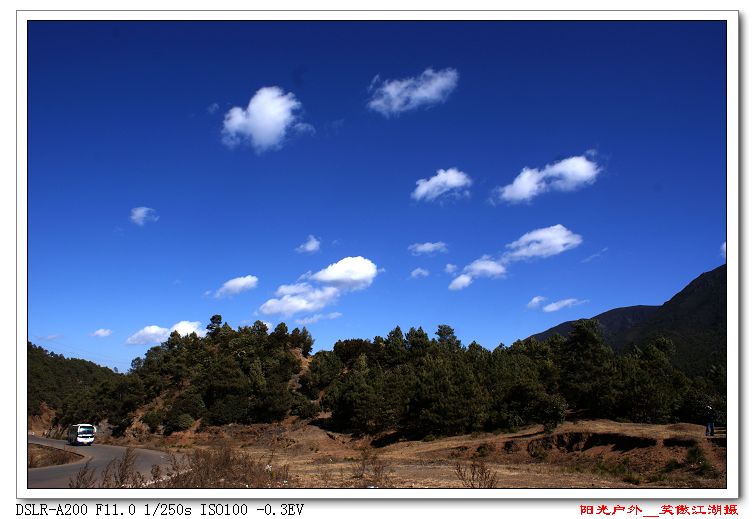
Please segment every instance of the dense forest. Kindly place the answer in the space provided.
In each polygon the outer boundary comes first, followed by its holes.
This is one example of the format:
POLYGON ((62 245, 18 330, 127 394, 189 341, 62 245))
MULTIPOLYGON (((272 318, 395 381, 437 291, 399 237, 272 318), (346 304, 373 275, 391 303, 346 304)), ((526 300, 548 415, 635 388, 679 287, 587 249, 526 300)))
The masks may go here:
POLYGON ((152 431, 167 434, 189 428, 200 418, 203 425, 242 424, 277 421, 293 415, 335 430, 371 434, 387 432, 426 437, 482 430, 514 430, 526 424, 539 423, 552 430, 570 413, 581 418, 597 417, 636 422, 703 422, 706 404, 714 407, 725 421, 726 367, 713 364, 704 375, 692 376, 671 365, 675 347, 670 340, 658 336, 619 355, 606 345, 596 320, 575 321, 568 336, 554 335, 541 342, 533 338, 489 350, 474 342, 464 346, 449 326, 440 325, 432 338, 421 327, 404 333, 398 326, 382 338, 340 340, 330 349, 311 354, 313 340, 306 328, 289 330, 283 322, 271 331, 261 321, 234 330, 215 314, 205 336, 172 334, 166 341, 133 361, 127 374, 99 371, 86 362, 60 358, 29 343, 29 413, 43 400, 57 410, 58 423, 110 421, 117 435, 130 426, 136 414, 152 431), (91 370, 83 375, 69 375, 76 362, 91 370), (73 386, 71 382, 85 377, 87 386, 73 386))

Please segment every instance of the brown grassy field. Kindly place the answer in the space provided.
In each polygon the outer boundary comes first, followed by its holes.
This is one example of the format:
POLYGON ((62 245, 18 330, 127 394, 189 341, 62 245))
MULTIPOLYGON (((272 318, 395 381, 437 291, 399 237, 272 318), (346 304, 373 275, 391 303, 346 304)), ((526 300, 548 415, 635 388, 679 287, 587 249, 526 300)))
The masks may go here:
POLYGON ((251 460, 287 471, 287 486, 314 488, 394 487, 399 488, 459 488, 472 486, 506 488, 723 488, 726 484, 726 436, 706 439, 703 426, 688 424, 652 425, 597 420, 566 422, 551 433, 545 433, 539 425, 511 433, 480 433, 451 437, 410 440, 388 436, 358 438, 325 430, 291 418, 284 423, 246 426, 200 427, 198 423, 188 431, 167 436, 149 434, 137 427, 124 438, 109 440, 115 443, 154 448, 186 453, 223 446, 251 460))

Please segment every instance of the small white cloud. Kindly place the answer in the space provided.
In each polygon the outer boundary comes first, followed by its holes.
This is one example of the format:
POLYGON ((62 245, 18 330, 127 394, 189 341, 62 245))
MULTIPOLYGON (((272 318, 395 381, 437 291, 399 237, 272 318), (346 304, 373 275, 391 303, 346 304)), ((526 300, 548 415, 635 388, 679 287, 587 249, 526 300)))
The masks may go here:
POLYGON ((444 253, 448 252, 447 244, 443 242, 427 242, 423 243, 417 243, 411 244, 407 249, 415 256, 424 254, 431 255, 437 253, 444 253))
POLYGON ((184 336, 194 333, 198 335, 196 336, 203 337, 207 334, 206 329, 202 327, 202 323, 198 321, 180 321, 172 326, 170 330, 171 332, 175 331, 184 336))
POLYGON ((387 117, 393 116, 422 107, 429 107, 446 101, 451 92, 456 88, 459 76, 458 72, 454 68, 449 68, 435 72, 432 68, 428 68, 418 76, 403 79, 387 80, 382 81, 378 75, 373 79, 370 89, 372 96, 368 103, 369 108, 387 117))
POLYGON ((293 284, 279 286, 275 294, 275 298, 270 299, 260 306, 260 312, 266 315, 279 314, 286 316, 304 312, 316 312, 327 306, 334 304, 343 293, 364 289, 371 285, 379 271, 374 263, 366 258, 358 256, 345 258, 313 274, 307 273, 300 277, 300 282, 293 284), (308 282, 301 282, 301 280, 310 280, 317 281, 325 286, 319 287, 314 286, 308 282))
POLYGON ((472 277, 467 274, 462 274, 453 279, 453 280, 449 285, 449 290, 454 290, 454 291, 463 289, 469 286, 472 282, 472 277))
MULTIPOLYGON (((573 233, 562 225, 558 224, 551 227, 538 229, 528 232, 515 241, 505 246, 508 250, 498 258, 485 255, 464 267, 462 274, 456 277, 448 287, 452 290, 458 290, 468 287, 475 278, 487 277, 494 278, 505 276, 507 270, 506 265, 512 262, 535 258, 543 258, 559 254, 577 246, 582 242, 581 236, 573 233)), ((448 265, 445 272, 451 272, 448 265)))
POLYGON ((545 166, 542 170, 524 167, 511 184, 496 188, 494 192, 494 201, 504 201, 512 203, 532 200, 536 196, 549 191, 572 191, 584 186, 594 183, 601 170, 597 163, 584 156, 574 156, 545 166))
POLYGON ((301 104, 293 93, 285 93, 277 86, 260 88, 250 100, 246 108, 236 107, 231 108, 225 115, 223 127, 223 140, 226 145, 231 146, 237 145, 246 138, 258 154, 268 150, 280 148, 289 129, 294 129, 300 132, 303 126, 297 126, 301 104))
POLYGON ((496 278, 504 276, 506 272, 506 267, 499 261, 494 260, 492 257, 485 255, 464 267, 463 273, 455 278, 449 286, 449 290, 460 290, 469 286, 475 278, 496 278))
POLYGON ((301 325, 307 325, 314 324, 322 320, 329 320, 336 319, 342 316, 343 314, 339 312, 333 312, 326 314, 317 314, 300 319, 298 319, 294 322, 301 325))
POLYGON ((148 325, 143 328, 129 337, 126 341, 127 344, 136 345, 145 345, 158 344, 166 340, 170 334, 170 330, 156 325, 148 325))
POLYGON ((255 288, 259 282, 257 276, 247 275, 246 276, 236 277, 225 282, 215 293, 215 298, 220 298, 235 295, 255 288))
POLYGON ((609 248, 605 247, 603 249, 598 252, 591 255, 581 260, 581 263, 587 263, 592 261, 602 256, 608 249, 609 248))
POLYGON ((586 303, 588 300, 578 300, 574 298, 570 298, 557 301, 549 304, 543 307, 543 311, 548 313, 557 311, 566 308, 575 306, 586 303))
POLYGON ((210 114, 214 114, 218 111, 220 107, 218 103, 216 102, 214 103, 213 103, 207 107, 207 112, 210 114))
POLYGON ((529 303, 526 304, 527 308, 533 309, 539 307, 541 303, 547 299, 546 297, 542 296, 536 296, 531 299, 529 303))
POLYGON ((720 252, 722 257, 725 259, 726 259, 726 242, 723 242, 720 248, 720 252))
POLYGON ((155 222, 159 220, 159 216, 155 213, 157 212, 152 208, 146 207, 136 207, 131 209, 130 219, 133 223, 137 225, 142 226, 149 222, 155 222))
POLYGON ((307 283, 301 283, 294 285, 282 285, 276 293, 277 298, 272 298, 261 305, 260 310, 264 315, 279 314, 286 316, 290 316, 296 313, 307 312, 314 312, 320 310, 326 306, 335 303, 340 295, 340 291, 334 287, 328 287, 316 288, 307 283))
POLYGON ((449 274, 454 274, 458 269, 457 265, 449 263, 445 265, 444 271, 449 274))
POLYGON ((91 333, 90 335, 94 337, 106 337, 111 335, 112 334, 112 330, 108 329, 100 328, 91 333))
POLYGON ((368 259, 360 256, 343 258, 339 261, 312 275, 311 278, 324 284, 328 284, 347 289, 354 290, 368 287, 372 283, 378 272, 376 265, 368 259))
POLYGON ((429 276, 430 272, 426 269, 422 268, 415 268, 411 273, 411 278, 415 279, 429 276))
POLYGON ((296 252, 303 253, 313 253, 319 251, 321 242, 314 236, 310 234, 307 240, 296 248, 296 252))
POLYGON ((446 170, 442 169, 437 170, 436 175, 428 179, 420 179, 416 181, 416 187, 410 196, 417 201, 433 201, 440 198, 457 198, 463 196, 469 196, 469 192, 468 188, 472 185, 472 179, 465 173, 455 168, 450 168, 446 170))
POLYGON ((179 321, 170 328, 166 328, 155 325, 148 325, 130 336, 126 341, 127 344, 134 345, 153 345, 161 343, 167 340, 171 333, 175 331, 183 336, 195 333, 201 337, 205 336, 206 330, 202 328, 200 321, 179 321))
POLYGON ((504 256, 505 259, 511 261, 538 257, 543 258, 559 254, 576 247, 582 243, 582 237, 574 233, 562 225, 558 224, 553 226, 534 230, 527 233, 522 236, 517 240, 507 245, 508 250, 504 256))

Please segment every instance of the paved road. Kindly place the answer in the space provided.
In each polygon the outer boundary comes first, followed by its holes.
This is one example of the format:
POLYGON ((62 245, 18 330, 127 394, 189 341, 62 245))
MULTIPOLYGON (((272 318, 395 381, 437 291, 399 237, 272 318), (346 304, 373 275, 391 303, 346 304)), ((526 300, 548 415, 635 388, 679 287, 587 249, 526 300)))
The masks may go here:
MULTIPOLYGON (((102 471, 111 460, 121 458, 127 448, 117 446, 100 444, 96 443, 90 446, 69 446, 65 440, 57 440, 29 435, 27 442, 70 450, 85 457, 78 461, 68 464, 30 469, 27 470, 27 482, 28 488, 69 488, 69 481, 89 459, 90 468, 95 468, 95 474, 99 478, 102 471)), ((152 466, 156 464, 166 467, 169 463, 169 458, 166 453, 147 449, 135 449, 136 455, 135 468, 149 480, 152 466)))

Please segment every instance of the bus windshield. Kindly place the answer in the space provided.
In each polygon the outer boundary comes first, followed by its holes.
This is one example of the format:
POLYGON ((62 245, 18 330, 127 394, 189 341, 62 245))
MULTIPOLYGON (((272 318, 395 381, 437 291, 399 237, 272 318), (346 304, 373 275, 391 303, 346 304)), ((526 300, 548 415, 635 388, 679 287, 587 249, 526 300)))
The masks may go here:
POLYGON ((94 434, 94 428, 91 426, 82 426, 84 427, 79 427, 78 435, 90 435, 94 434))

